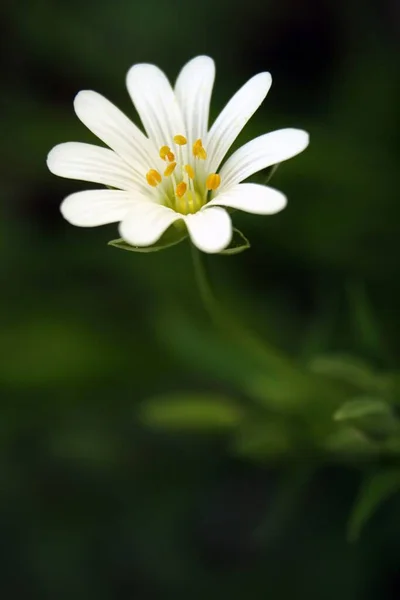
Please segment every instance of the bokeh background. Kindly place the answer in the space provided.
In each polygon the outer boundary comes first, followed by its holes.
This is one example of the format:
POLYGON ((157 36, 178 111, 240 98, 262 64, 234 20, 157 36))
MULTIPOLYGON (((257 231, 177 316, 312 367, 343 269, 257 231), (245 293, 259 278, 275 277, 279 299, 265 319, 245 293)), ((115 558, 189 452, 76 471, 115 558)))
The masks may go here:
POLYGON ((378 499, 397 489, 400 444, 395 410, 399 400, 400 310, 399 246, 400 214, 398 191, 400 115, 399 58, 400 9, 397 0, 296 0, 169 2, 161 0, 131 1, 22 0, 1 5, 2 93, 2 217, 0 223, 1 264, 0 461, 0 597, 87 599, 218 598, 390 599, 400 597, 400 500, 392 493, 358 532, 378 499), (235 213, 235 223, 251 241, 251 249, 239 255, 207 257, 207 265, 219 302, 267 344, 264 358, 258 360, 245 345, 235 343, 210 321, 197 292, 187 242, 157 254, 135 254, 106 246, 116 236, 116 226, 85 230, 68 226, 59 213, 61 198, 88 185, 58 178, 47 172, 45 158, 51 146, 67 140, 96 141, 73 114, 72 99, 80 89, 95 89, 137 120, 123 81, 133 62, 156 62, 173 80, 186 60, 204 52, 218 63, 211 118, 246 80, 258 71, 271 70, 274 83, 267 99, 240 137, 239 143, 272 129, 294 126, 309 130, 312 143, 306 152, 278 168, 272 183, 290 197, 286 211, 271 218, 235 213), (343 403, 357 402, 340 413, 343 403))

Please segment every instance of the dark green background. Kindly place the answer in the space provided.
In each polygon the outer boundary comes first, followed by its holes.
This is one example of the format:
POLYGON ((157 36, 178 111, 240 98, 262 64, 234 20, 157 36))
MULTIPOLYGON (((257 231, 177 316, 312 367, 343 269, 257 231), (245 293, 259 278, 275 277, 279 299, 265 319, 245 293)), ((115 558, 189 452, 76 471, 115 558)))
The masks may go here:
POLYGON ((346 541, 346 525, 364 475, 398 462, 399 444, 382 436, 361 438, 366 447, 358 448, 358 429, 341 430, 331 417, 343 400, 381 389, 380 376, 390 379, 391 401, 397 402, 400 317, 399 252, 400 215, 398 187, 400 118, 399 57, 400 12, 396 0, 320 2, 316 0, 171 2, 23 0, 2 7, 1 161, 4 168, 0 230, 2 292, 0 298, 1 315, 0 592, 3 599, 219 598, 382 600, 400 597, 400 503, 394 495, 366 526, 357 544, 346 541), (130 65, 143 61, 157 63, 173 80, 184 62, 201 53, 212 55, 218 65, 212 119, 236 90, 255 73, 268 69, 273 74, 273 89, 238 141, 281 127, 302 127, 311 133, 310 149, 278 169, 272 184, 289 195, 288 209, 274 218, 235 213, 234 222, 251 241, 252 249, 235 257, 207 257, 207 264, 220 302, 293 362, 286 373, 274 361, 257 364, 245 347, 233 343, 213 326, 201 305, 195 285, 188 243, 151 255, 124 252, 106 246, 116 235, 116 226, 84 230, 66 224, 58 211, 63 196, 89 186, 50 175, 44 161, 51 147, 66 140, 96 141, 73 114, 72 99, 80 89, 96 89, 136 119, 123 80, 130 65), (204 394, 204 411, 198 420, 183 406, 180 427, 172 427, 167 398, 162 412, 169 425, 160 426, 158 408, 146 411, 146 398, 175 392, 204 394), (341 370, 360 368, 362 383, 315 379, 308 366, 320 356, 343 354, 341 370), (218 415, 219 397, 239 408, 241 417, 218 415), (343 431, 352 439, 340 447, 343 431))

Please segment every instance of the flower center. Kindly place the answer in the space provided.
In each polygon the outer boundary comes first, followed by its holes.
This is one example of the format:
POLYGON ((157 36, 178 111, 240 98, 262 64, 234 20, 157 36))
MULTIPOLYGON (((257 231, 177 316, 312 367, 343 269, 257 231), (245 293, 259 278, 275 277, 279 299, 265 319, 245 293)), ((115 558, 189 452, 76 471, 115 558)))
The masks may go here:
POLYGON ((187 140, 185 136, 178 134, 173 139, 175 148, 173 152, 170 146, 165 145, 160 148, 159 153, 160 158, 167 163, 165 170, 162 175, 158 170, 151 168, 146 174, 146 182, 152 187, 158 187, 162 201, 168 207, 184 215, 195 213, 206 204, 209 191, 215 190, 220 186, 221 178, 217 173, 206 174, 204 168, 204 162, 207 157, 207 153, 200 138, 193 143, 191 155, 189 152, 187 140))

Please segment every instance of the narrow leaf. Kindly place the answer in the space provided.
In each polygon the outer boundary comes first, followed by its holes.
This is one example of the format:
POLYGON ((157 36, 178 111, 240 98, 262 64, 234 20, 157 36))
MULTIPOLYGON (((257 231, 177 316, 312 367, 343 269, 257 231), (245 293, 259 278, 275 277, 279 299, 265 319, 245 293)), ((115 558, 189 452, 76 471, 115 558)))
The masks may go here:
POLYGON ((328 451, 339 457, 344 457, 347 461, 350 457, 353 460, 360 457, 365 457, 374 456, 378 451, 378 446, 372 441, 361 431, 353 427, 344 427, 328 436, 325 443, 325 446, 328 451))
POLYGON ((333 417, 335 421, 353 425, 357 429, 374 438, 378 439, 382 439, 393 433, 398 426, 398 421, 390 405, 381 399, 372 397, 360 397, 345 403, 337 410, 333 417))
POLYGON ((318 356, 312 359, 309 364, 310 370, 317 374, 331 378, 369 393, 374 394, 386 393, 391 390, 392 383, 390 379, 384 374, 377 373, 365 362, 353 356, 339 355, 328 355, 324 356, 318 356))
POLYGON ((228 398, 214 394, 194 393, 173 393, 158 396, 145 400, 141 407, 139 414, 141 421, 145 424, 154 428, 166 430, 197 431, 203 431, 228 430, 237 426, 242 421, 242 410, 228 398))
POLYGON ((373 514, 383 502, 400 489, 400 469, 391 468, 376 474, 366 480, 361 489, 348 523, 348 539, 353 542, 357 540, 360 534, 362 529, 373 514))
POLYGON ((338 409, 334 415, 334 420, 339 421, 344 421, 361 419, 364 417, 392 417, 392 411, 389 405, 381 399, 366 397, 359 398, 349 401, 344 404, 338 409))

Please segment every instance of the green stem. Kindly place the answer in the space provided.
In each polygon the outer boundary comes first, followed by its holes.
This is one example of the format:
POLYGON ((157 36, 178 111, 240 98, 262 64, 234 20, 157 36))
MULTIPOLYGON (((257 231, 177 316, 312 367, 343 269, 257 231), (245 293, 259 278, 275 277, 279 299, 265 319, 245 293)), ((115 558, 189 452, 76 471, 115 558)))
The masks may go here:
POLYGON ((255 537, 265 544, 273 545, 275 541, 279 538, 296 518, 296 511, 301 505, 309 488, 309 485, 318 467, 317 461, 307 460, 304 464, 298 463, 291 467, 288 472, 284 474, 279 486, 275 497, 272 502, 268 515, 260 524, 255 531, 255 537))
POLYGON ((288 359, 278 351, 263 340, 260 340, 256 335, 249 331, 234 318, 229 313, 225 308, 222 311, 215 299, 211 289, 203 262, 202 253, 191 243, 194 270, 196 280, 203 303, 211 318, 217 326, 224 330, 225 333, 236 341, 242 349, 248 351, 256 360, 269 368, 273 368, 293 372, 294 367, 288 359))

